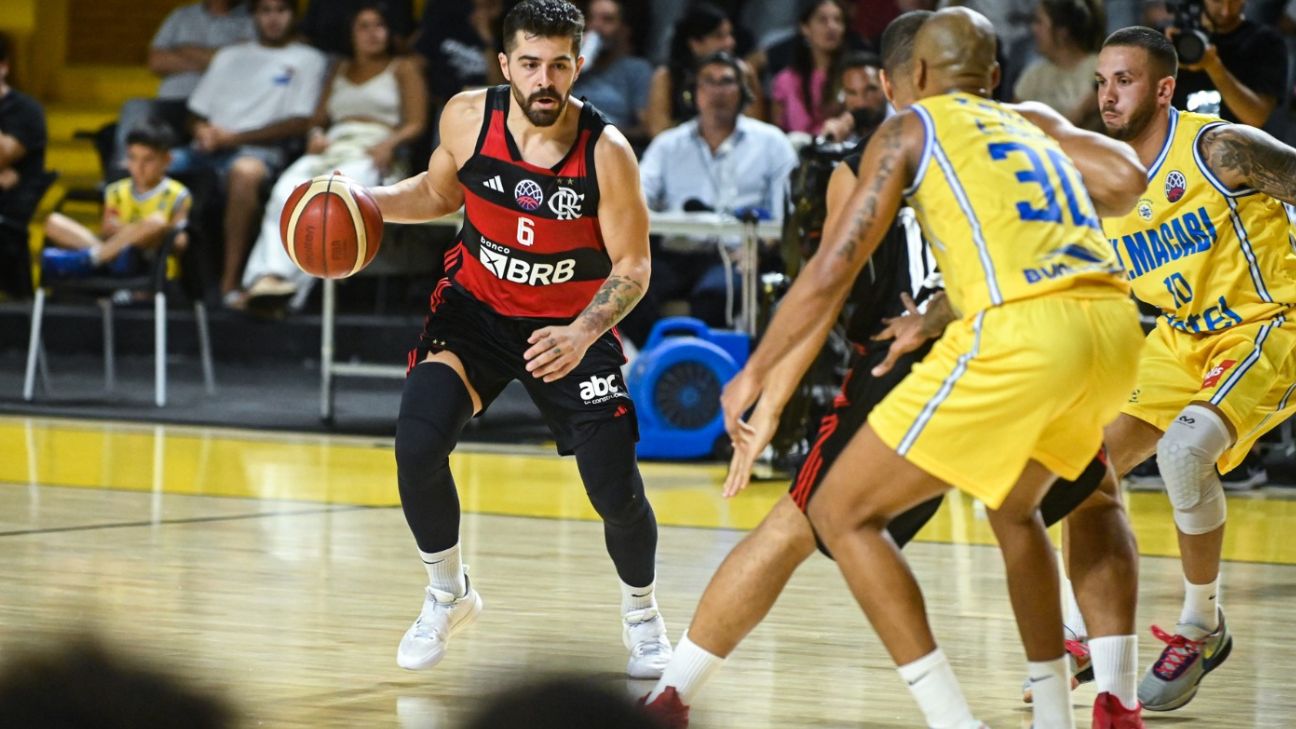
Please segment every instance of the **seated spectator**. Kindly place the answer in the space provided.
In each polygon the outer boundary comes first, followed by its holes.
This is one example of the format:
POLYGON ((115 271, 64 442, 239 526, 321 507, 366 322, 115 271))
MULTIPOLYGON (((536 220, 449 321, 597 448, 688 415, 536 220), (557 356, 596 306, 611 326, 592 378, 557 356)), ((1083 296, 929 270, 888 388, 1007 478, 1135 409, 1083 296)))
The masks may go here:
POLYGON ((119 116, 113 170, 122 169, 121 173, 108 175, 112 180, 122 175, 127 135, 136 125, 150 118, 161 119, 170 125, 177 136, 185 134, 187 115, 187 101, 216 52, 223 47, 252 40, 257 36, 253 20, 241 0, 205 0, 177 8, 168 15, 151 41, 148 57, 148 69, 162 79, 156 97, 152 99, 131 99, 124 104, 119 116))
MULTIPOLYGON (((651 82, 645 120, 648 133, 653 138, 666 129, 692 119, 696 114, 692 74, 698 60, 719 51, 735 52, 734 25, 723 11, 707 3, 694 4, 675 24, 670 43, 670 63, 655 70, 651 82)), ((748 117, 763 118, 764 103, 757 77, 748 64, 740 61, 745 84, 752 92, 752 100, 747 110, 748 117)))
MULTIPOLYGON (((1248 19, 1243 12, 1245 3, 1240 0, 1221 0, 1202 4, 1201 22, 1208 32, 1210 42, 1201 61, 1195 64, 1181 63, 1172 104, 1175 108, 1217 115, 1229 121, 1240 122, 1256 127, 1264 126, 1287 90, 1287 57, 1286 46, 1277 31, 1248 19)), ((1166 32, 1173 37, 1175 30, 1166 32)))
POLYGON ((1014 90, 1014 101, 1037 101, 1046 104, 1065 116, 1074 124, 1097 131, 1101 129, 1094 78, 1099 51, 1105 36, 1105 20, 1100 9, 1087 0, 1042 0, 1036 7, 1032 29, 1039 58, 1027 67, 1019 77, 1014 90))
POLYGON ((643 122, 653 70, 652 65, 647 60, 632 54, 632 29, 625 21, 623 0, 592 0, 587 17, 585 45, 595 45, 596 51, 592 58, 587 55, 571 93, 591 102, 627 137, 646 141, 647 132, 643 122))
POLYGON ((881 84, 881 61, 875 53, 864 51, 852 51, 846 55, 842 65, 842 91, 839 98, 844 110, 841 114, 826 121, 821 131, 823 136, 833 141, 852 143, 869 134, 886 118, 888 106, 881 84))
POLYGON ((799 16, 799 37, 792 64, 775 75, 771 83, 771 120, 785 131, 818 135, 825 121, 841 111, 837 96, 841 81, 841 64, 845 35, 845 9, 839 0, 811 0, 799 16))
POLYGON ((42 174, 44 170, 47 141, 47 130, 44 110, 34 98, 15 89, 8 84, 10 68, 10 45, 6 36, 0 34, 0 214, 10 231, 0 229, 0 290, 14 297, 24 298, 31 295, 31 277, 26 235, 12 235, 13 230, 24 230, 40 202, 42 174))
MULTIPOLYGON (((185 225, 192 201, 188 190, 180 183, 164 175, 171 161, 170 149, 174 146, 174 136, 165 124, 157 120, 150 120, 138 126, 128 135, 126 157, 130 177, 110 183, 105 187, 102 220, 98 235, 68 216, 55 212, 48 217, 44 227, 47 247, 43 253, 44 270, 51 275, 66 276, 88 275, 103 266, 109 274, 130 275, 138 273, 159 247, 168 231, 185 225)), ((174 243, 178 252, 186 245, 185 234, 181 232, 174 243)))
POLYGON ((220 287, 227 304, 242 300, 237 290, 244 260, 259 213, 262 185, 277 176, 287 161, 284 143, 301 138, 308 130, 318 100, 327 65, 325 56, 313 47, 291 41, 294 6, 289 0, 254 0, 252 8, 258 36, 256 41, 219 50, 187 104, 195 118, 193 146, 177 150, 171 169, 172 174, 213 170, 222 177, 225 188, 224 231, 225 252, 220 287))
MULTIPOLYGON (((766 219, 782 219, 789 176, 798 158, 786 136, 772 125, 745 116, 742 110, 750 95, 744 90, 741 61, 723 50, 703 58, 696 71, 698 117, 653 138, 640 163, 641 183, 651 211, 711 210, 730 213, 753 208, 766 219)), ((688 298, 693 315, 713 326, 725 326, 728 315, 724 305, 727 285, 723 267, 715 249, 715 241, 690 241, 680 250, 669 244, 654 245, 652 280, 647 294, 621 327, 635 343, 641 345, 660 314, 660 305, 669 299, 688 298)))
POLYGON ((264 213, 260 235, 253 248, 242 278, 247 306, 263 309, 285 301, 300 291, 302 300, 313 278, 301 271, 289 258, 282 244, 279 221, 284 205, 295 186, 308 179, 337 170, 368 187, 377 185, 393 172, 399 148, 423 134, 427 119, 426 89, 419 65, 409 57, 394 57, 394 47, 380 3, 363 2, 349 24, 352 32, 351 54, 335 68, 316 111, 305 154, 285 170, 274 185, 264 213))
MULTIPOLYGON (((333 56, 348 57, 351 52, 350 22, 360 10, 373 4, 367 0, 309 0, 299 30, 311 45, 333 56)), ((388 29, 395 52, 407 53, 414 29, 412 0, 384 0, 383 14, 388 20, 388 29)))

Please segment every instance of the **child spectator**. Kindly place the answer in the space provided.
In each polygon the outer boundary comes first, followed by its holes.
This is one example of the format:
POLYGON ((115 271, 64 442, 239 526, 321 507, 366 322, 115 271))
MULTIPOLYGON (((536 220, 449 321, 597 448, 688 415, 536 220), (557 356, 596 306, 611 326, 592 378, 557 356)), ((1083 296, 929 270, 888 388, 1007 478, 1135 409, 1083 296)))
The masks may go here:
MULTIPOLYGON (((165 175, 171 160, 170 150, 174 144, 174 135, 165 124, 157 120, 150 120, 132 130, 127 137, 126 161, 129 177, 109 184, 105 187, 102 221, 98 235, 73 219, 60 213, 51 214, 44 225, 47 247, 42 254, 45 272, 58 276, 86 276, 105 266, 108 273, 126 275, 137 273, 144 261, 153 257, 168 231, 184 226, 191 206, 191 197, 185 186, 165 175)), ((182 231, 175 241, 176 251, 184 249, 186 241, 182 231)))

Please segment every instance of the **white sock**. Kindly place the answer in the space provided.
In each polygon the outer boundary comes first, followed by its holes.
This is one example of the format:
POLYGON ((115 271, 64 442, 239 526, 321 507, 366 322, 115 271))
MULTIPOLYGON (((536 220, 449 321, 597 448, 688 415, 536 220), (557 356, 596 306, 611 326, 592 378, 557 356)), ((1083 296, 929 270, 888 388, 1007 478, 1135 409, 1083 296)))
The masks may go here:
POLYGON ((942 650, 938 648, 929 654, 910 663, 897 667, 900 677, 906 682, 913 697, 925 716, 927 726, 933 729, 956 729, 969 725, 975 726, 975 721, 950 664, 942 650))
POLYGON ((89 255, 93 265, 97 266, 103 263, 101 257, 104 246, 103 243, 98 243, 93 245, 89 249, 89 255))
POLYGON ((1185 623, 1197 626, 1213 633, 1218 627, 1219 576, 1215 580, 1207 584, 1199 585, 1190 582, 1184 578, 1185 596, 1179 623, 1185 623))
POLYGON ((1065 655, 1054 660, 1045 662, 1028 662, 1028 674, 1033 695, 1034 721, 1034 729, 1074 729, 1075 725, 1070 699, 1071 687, 1069 669, 1069 662, 1065 655))
POLYGON ((656 607, 654 590, 655 580, 644 587, 635 587, 620 581, 621 591, 621 610, 623 614, 633 611, 647 608, 656 607))
POLYGON ((725 659, 712 654, 691 641, 686 631, 676 647, 670 661, 652 692, 648 695, 647 702, 651 703, 668 687, 674 687, 685 705, 691 705, 696 696, 710 678, 723 664, 725 659))
POLYGON ((1074 589, 1070 580, 1062 572, 1061 579, 1063 598, 1062 604, 1064 625, 1074 633, 1077 639, 1083 641, 1088 637, 1086 625, 1075 595, 1074 589))
POLYGON ((460 544, 455 545, 443 551, 432 553, 419 552, 428 575, 430 585, 437 590, 448 592, 457 597, 461 597, 466 594, 467 588, 460 556, 460 544))
POLYGON ((1134 709, 1138 705, 1137 694, 1138 664, 1138 640, 1136 635, 1124 635, 1122 636, 1103 636, 1090 639, 1088 645, 1090 650, 1097 691, 1109 693, 1117 698, 1126 709, 1134 709))

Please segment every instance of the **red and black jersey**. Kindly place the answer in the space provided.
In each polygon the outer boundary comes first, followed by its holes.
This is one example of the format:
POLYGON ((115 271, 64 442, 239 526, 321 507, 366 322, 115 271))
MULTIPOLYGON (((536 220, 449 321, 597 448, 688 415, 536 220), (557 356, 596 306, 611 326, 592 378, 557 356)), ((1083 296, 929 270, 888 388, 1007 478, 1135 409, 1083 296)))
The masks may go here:
POLYGON ((486 111, 473 155, 457 173, 465 195, 465 219, 458 242, 446 254, 446 271, 451 283, 502 316, 551 319, 572 319, 585 308, 611 271, 598 220, 599 191, 594 161, 594 147, 608 121, 587 101, 581 109, 576 141, 562 160, 549 169, 524 162, 506 123, 511 97, 509 85, 488 89, 486 111))

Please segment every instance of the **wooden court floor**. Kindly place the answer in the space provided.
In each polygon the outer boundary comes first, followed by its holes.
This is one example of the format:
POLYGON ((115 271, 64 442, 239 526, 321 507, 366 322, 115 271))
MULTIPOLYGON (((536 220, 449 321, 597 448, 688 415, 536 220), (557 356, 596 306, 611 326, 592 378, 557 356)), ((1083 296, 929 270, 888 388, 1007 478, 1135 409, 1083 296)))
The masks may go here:
MULTIPOLYGON (((390 440, 0 417, 0 659, 75 632, 93 631, 231 699, 247 726, 452 728, 486 693, 511 681, 554 671, 578 671, 637 696, 651 685, 624 679, 615 575, 602 547, 601 529, 579 486, 574 463, 547 450, 463 446, 452 459, 465 513, 462 530, 467 562, 487 607, 477 625, 454 640, 448 659, 430 673, 410 673, 395 667, 395 645, 419 609, 424 576, 399 508, 390 440)), ((922 720, 832 563, 815 556, 799 572, 767 621, 750 636, 703 694, 694 709, 696 727, 915 727, 922 720)), ((1237 642, 1232 656, 1187 708, 1149 717, 1149 727, 1296 727, 1296 636, 1296 502, 1271 489, 1232 499, 1222 600, 1237 642)), ((1007 601, 1001 564, 982 511, 968 499, 953 497, 907 554, 925 590, 935 630, 979 716, 995 727, 1029 727, 1030 715, 1019 699, 1023 660, 1007 601)), ((657 591, 673 640, 678 638, 716 564, 786 488, 783 483, 761 483, 731 502, 718 497, 721 467, 647 463, 642 468, 661 526, 657 591)), ((1168 507, 1159 493, 1133 493, 1129 499, 1143 554, 1139 625, 1174 624, 1181 586, 1168 507)), ((1094 689, 1086 686, 1075 693, 1076 720, 1086 728, 1094 689)), ((1141 634, 1141 658, 1148 662, 1158 649, 1147 632, 1141 634)))

